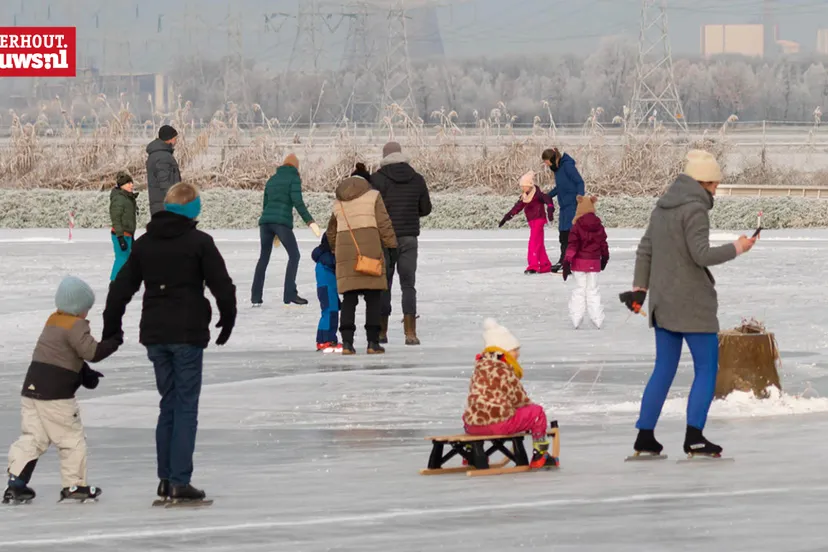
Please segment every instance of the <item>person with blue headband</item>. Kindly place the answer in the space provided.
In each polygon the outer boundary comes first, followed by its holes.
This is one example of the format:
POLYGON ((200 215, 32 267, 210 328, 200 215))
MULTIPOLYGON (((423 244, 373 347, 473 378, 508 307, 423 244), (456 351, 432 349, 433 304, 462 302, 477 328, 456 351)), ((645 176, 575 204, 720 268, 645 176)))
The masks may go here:
POLYGON ((219 313, 217 327, 221 329, 215 345, 226 345, 234 326, 236 317, 236 289, 212 237, 196 228, 202 204, 198 189, 189 183, 180 183, 169 189, 164 201, 164 210, 154 214, 144 235, 134 242, 131 255, 110 286, 105 309, 103 336, 120 336, 123 316, 127 305, 143 283, 145 289, 140 327, 140 342, 147 348, 148 356, 154 367, 157 388, 162 397, 156 431, 156 441, 159 485, 157 492, 162 501, 184 502, 205 500, 205 493, 191 485, 199 400, 202 380, 203 353, 210 340, 211 305, 204 293, 205 283, 215 298, 219 313))

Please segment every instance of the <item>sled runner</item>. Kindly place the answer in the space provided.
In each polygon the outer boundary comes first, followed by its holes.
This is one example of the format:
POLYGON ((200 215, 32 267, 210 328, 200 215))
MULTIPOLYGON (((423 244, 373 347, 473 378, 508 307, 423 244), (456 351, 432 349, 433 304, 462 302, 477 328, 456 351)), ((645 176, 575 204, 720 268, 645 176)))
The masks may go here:
MULTIPOLYGON (((433 442, 427 469, 420 470, 420 475, 437 475, 457 473, 465 473, 470 477, 518 473, 530 471, 529 458, 524 447, 524 439, 532 436, 526 433, 512 435, 478 436, 463 434, 459 435, 427 437, 426 440, 433 442), (453 467, 443 467, 455 456, 461 456, 469 465, 453 467), (505 456, 504 460, 494 463, 490 463, 490 457, 498 452, 505 456), (451 447, 444 455, 445 446, 451 447), (511 467, 506 467, 511 463, 515 465, 511 467), (511 443, 511 450, 506 447, 511 443)), ((557 422, 553 421, 547 434, 552 440, 552 456, 559 460, 560 448, 559 430, 557 422)))

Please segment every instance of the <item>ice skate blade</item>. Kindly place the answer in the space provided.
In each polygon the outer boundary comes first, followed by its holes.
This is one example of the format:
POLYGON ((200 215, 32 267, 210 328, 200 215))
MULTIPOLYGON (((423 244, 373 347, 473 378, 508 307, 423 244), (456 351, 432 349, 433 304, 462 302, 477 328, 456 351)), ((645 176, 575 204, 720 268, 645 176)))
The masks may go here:
POLYGON ((667 455, 663 454, 641 453, 637 452, 633 455, 625 458, 625 462, 653 461, 660 460, 665 460, 669 457, 667 455))
POLYGON ((4 499, 2 502, 3 505, 16 506, 27 505, 31 504, 32 500, 33 499, 16 500, 4 499))
POLYGON ((721 462, 728 463, 736 461, 733 457, 728 457, 705 455, 700 454, 696 455, 689 455, 686 457, 677 461, 678 464, 699 463, 719 463, 721 462))
POLYGON ((168 501, 164 504, 165 509, 176 508, 196 508, 205 507, 209 506, 213 504, 213 499, 205 499, 193 500, 183 499, 179 500, 173 499, 168 501))
POLYGON ((164 499, 158 498, 160 499, 155 499, 152 503, 152 507, 157 507, 164 506, 170 502, 170 500, 168 499, 164 499))
POLYGON ((60 498, 57 503, 60 504, 93 504, 98 502, 98 498, 87 498, 83 499, 67 498, 60 498))

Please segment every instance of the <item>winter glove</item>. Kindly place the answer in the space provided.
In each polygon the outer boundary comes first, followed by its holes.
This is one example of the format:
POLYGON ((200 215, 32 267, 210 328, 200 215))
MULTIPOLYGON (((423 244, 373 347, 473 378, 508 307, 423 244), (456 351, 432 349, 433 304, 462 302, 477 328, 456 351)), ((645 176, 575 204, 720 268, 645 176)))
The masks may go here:
POLYGON ((216 341, 216 345, 221 346, 225 345, 228 341, 231 335, 234 325, 234 321, 228 323, 221 317, 216 325, 217 328, 221 328, 221 331, 216 341))
POLYGON ((498 227, 501 228, 507 223, 509 219, 506 217, 505 217, 499 222, 498 227))
POLYGON ((565 260, 562 264, 562 269, 563 279, 565 282, 572 273, 571 267, 571 263, 565 260))
POLYGON ((312 222, 308 225, 317 238, 321 237, 322 232, 321 231, 320 227, 314 222, 312 222))
POLYGON ((643 290, 639 290, 635 291, 630 291, 619 294, 619 297, 622 303, 632 312, 637 314, 641 312, 641 309, 646 298, 647 292, 643 290))
POLYGON ((399 257, 399 253, 397 248, 393 248, 388 250, 389 252, 389 257, 392 264, 396 265, 398 261, 399 257))
POLYGON ((122 236, 118 236, 117 239, 119 246, 122 251, 127 251, 128 247, 128 245, 124 237, 122 236))
POLYGON ((608 263, 609 259, 608 257, 602 257, 601 260, 601 271, 604 271, 608 263))
POLYGON ((90 368, 88 364, 84 362, 82 369, 80 373, 82 387, 89 389, 94 389, 98 386, 100 378, 104 378, 103 374, 90 368))

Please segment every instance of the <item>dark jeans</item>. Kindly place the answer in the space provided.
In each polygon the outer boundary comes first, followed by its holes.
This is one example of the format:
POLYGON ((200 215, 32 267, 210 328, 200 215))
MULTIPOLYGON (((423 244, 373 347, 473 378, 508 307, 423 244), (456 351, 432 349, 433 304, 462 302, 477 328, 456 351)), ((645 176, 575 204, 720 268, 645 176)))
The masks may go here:
POLYGON ((559 240, 560 244, 561 254, 558 264, 562 264, 564 260, 568 246, 569 237, 570 231, 559 231, 559 240))
POLYGON ((255 271, 251 294, 251 302, 255 304, 263 302, 263 290, 266 273, 273 247, 273 239, 278 236, 289 257, 285 274, 283 297, 284 303, 289 303, 297 297, 296 277, 300 259, 300 251, 293 230, 286 226, 278 224, 260 224, 260 237, 261 245, 260 256, 255 271))
POLYGON ((391 259, 389 252, 385 251, 388 283, 388 290, 382 293, 382 316, 386 317, 391 315, 392 309, 392 289, 395 272, 399 273, 400 286, 402 293, 402 309, 404 315, 417 315, 416 273, 418 260, 418 238, 413 236, 397 237, 398 245, 398 258, 394 264, 391 259))
POLYGON ((381 312, 381 290, 358 290, 344 293, 341 305, 340 320, 340 330, 343 343, 354 343, 356 308, 359 302, 359 296, 363 294, 366 304, 366 320, 365 327, 368 343, 379 343, 381 312))
POLYGON ((193 470, 193 457, 197 428, 198 409, 202 380, 203 347, 182 344, 178 345, 147 345, 148 357, 154 367, 157 388, 161 396, 159 416, 156 429, 157 471, 158 479, 168 479, 172 485, 184 485, 190 483, 193 470))

